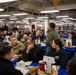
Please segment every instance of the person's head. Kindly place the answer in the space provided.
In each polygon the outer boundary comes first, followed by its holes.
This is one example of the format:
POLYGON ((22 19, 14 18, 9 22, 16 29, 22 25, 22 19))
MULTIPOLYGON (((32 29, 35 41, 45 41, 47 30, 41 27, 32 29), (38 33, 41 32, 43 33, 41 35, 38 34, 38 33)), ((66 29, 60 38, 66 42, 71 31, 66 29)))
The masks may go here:
POLYGON ((4 30, 3 33, 5 36, 7 34, 7 30, 4 30))
POLYGON ((72 33, 68 33, 68 38, 71 39, 72 39, 72 33))
POLYGON ((56 29, 55 28, 55 23, 50 23, 48 26, 48 30, 56 29))
POLYGON ((15 45, 19 43, 16 41, 18 41, 16 36, 11 36, 10 39, 10 43, 11 41, 12 45, 15 45))
POLYGON ((66 67, 69 75, 76 75, 76 58, 71 59, 68 63, 67 66, 68 67, 66 67))
POLYGON ((13 58, 14 54, 13 50, 11 46, 6 45, 4 46, 0 46, 0 57, 4 58, 8 60, 11 60, 13 58))
POLYGON ((28 45, 26 46, 32 45, 32 47, 34 47, 34 43, 35 44, 33 40, 32 39, 28 39, 26 43, 28 45))
POLYGON ((54 48, 55 49, 59 47, 61 50, 62 46, 62 41, 61 43, 60 39, 56 39, 52 41, 52 48, 54 48))
POLYGON ((27 40, 28 39, 28 35, 26 34, 24 34, 23 37, 24 40, 27 40))

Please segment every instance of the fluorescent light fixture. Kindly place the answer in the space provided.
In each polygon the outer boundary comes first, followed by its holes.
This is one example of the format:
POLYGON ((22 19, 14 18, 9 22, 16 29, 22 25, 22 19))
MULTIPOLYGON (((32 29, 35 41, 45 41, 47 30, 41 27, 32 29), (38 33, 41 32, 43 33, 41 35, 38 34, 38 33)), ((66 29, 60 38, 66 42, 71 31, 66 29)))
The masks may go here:
POLYGON ((39 19, 45 19, 49 17, 46 16, 42 16, 44 17, 36 17, 39 19))
POLYGON ((40 13, 52 13, 59 12, 59 10, 51 10, 47 11, 40 11, 40 13))
POLYGON ((1 24, 3 21, 0 21, 1 24))
POLYGON ((49 23, 54 22, 56 21, 54 20, 49 20, 49 23))
POLYGON ((45 21, 42 19, 35 19, 35 21, 45 21))
POLYGON ((22 21, 16 21, 16 23, 22 23, 22 21))
POLYGON ((28 15, 28 13, 19 13, 15 14, 12 15, 17 16, 28 15))
POLYGON ((0 19, 0 21, 6 20, 4 19, 0 19))
POLYGON ((30 19, 36 19, 33 17, 24 18, 27 20, 30 19))
POLYGON ((0 0, 0 3, 4 3, 9 2, 16 1, 18 0, 0 0))
POLYGON ((16 22, 13 21, 8 21, 10 22, 6 22, 12 24, 16 22))
POLYGON ((18 20, 18 18, 12 17, 14 18, 9 18, 9 20, 18 20))
POLYGON ((27 24, 31 24, 26 20, 22 20, 22 22, 23 22, 27 24))
POLYGON ((67 18, 63 18, 66 19, 70 19, 68 20, 74 19, 69 17, 67 18))
POLYGON ((4 11, 4 9, 0 8, 0 11, 4 11))
POLYGON ((74 19, 70 19, 72 20, 76 20, 76 18, 72 18, 74 19))
POLYGON ((3 14, 5 15, 0 15, 0 17, 9 17, 11 15, 3 14))
POLYGON ((73 8, 65 8, 63 9, 58 9, 61 10, 68 10, 73 8))
POLYGON ((65 18, 70 16, 66 15, 64 16, 56 16, 56 18, 65 18))

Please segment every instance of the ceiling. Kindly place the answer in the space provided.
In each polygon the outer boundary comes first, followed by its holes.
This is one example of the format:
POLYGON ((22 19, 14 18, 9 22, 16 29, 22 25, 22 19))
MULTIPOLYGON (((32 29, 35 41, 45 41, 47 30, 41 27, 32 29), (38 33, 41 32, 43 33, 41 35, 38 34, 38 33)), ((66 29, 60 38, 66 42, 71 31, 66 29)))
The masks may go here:
POLYGON ((28 13, 36 16, 41 15, 47 15, 45 14, 41 14, 40 11, 43 10, 47 10, 58 9, 61 11, 58 13, 46 14, 51 18, 55 18, 57 14, 58 15, 63 15, 67 14, 65 15, 69 14, 70 17, 76 18, 76 0, 61 0, 60 3, 55 6, 54 2, 52 1, 54 0, 18 0, 18 1, 6 3, 2 3, 0 4, 0 8, 4 8, 5 9, 2 13, 1 11, 0 14, 11 14, 12 16, 13 13, 22 12, 27 12, 28 13), (63 9, 65 10, 60 10, 63 9), (69 10, 66 10, 67 9, 69 10))

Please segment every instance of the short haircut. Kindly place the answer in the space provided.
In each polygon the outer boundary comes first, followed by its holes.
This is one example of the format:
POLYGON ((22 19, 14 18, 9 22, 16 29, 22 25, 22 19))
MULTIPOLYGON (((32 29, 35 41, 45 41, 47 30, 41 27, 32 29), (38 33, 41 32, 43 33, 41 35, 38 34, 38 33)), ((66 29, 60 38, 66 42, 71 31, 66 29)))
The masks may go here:
POLYGON ((34 40, 30 39, 27 40, 28 41, 29 40, 31 43, 35 44, 34 40))
POLYGON ((61 40, 60 39, 56 39, 54 40, 55 44, 57 44, 60 48, 61 49, 63 45, 62 44, 61 40))
POLYGON ((53 29, 55 29, 55 25, 56 27, 55 23, 50 23, 49 26, 53 29))
POLYGON ((15 35, 11 35, 10 39, 11 38, 17 37, 15 35))
POLYGON ((5 55, 10 53, 12 48, 11 46, 6 45, 4 46, 0 46, 0 57, 4 57, 5 55))
POLYGON ((71 75, 76 75, 76 58, 74 58, 70 60, 67 65, 68 74, 71 75))
POLYGON ((14 38, 18 38, 14 35, 13 35, 9 37, 11 38, 10 39, 14 38))

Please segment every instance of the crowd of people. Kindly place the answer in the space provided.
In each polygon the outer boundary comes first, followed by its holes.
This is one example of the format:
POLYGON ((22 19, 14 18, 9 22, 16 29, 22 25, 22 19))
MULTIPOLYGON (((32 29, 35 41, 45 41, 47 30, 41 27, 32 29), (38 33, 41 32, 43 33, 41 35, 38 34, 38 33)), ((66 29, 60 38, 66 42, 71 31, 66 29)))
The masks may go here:
POLYGON ((67 67, 67 68, 69 75, 74 75, 76 69, 76 65, 75 65, 74 61, 76 61, 76 55, 74 55, 73 59, 71 59, 69 63, 68 63, 68 57, 66 52, 64 51, 66 50, 63 50, 64 43, 65 41, 67 46, 67 41, 71 42, 70 43, 69 45, 71 46, 76 44, 75 41, 75 36, 73 37, 72 33, 68 33, 68 39, 67 37, 66 41, 59 36, 61 36, 60 33, 59 33, 55 30, 55 26, 56 27, 54 23, 50 23, 48 26, 48 29, 47 34, 45 37, 44 30, 38 30, 30 32, 29 28, 25 29, 21 29, 20 31, 17 27, 12 28, 12 30, 8 30, 8 26, 4 25, 1 29, 0 27, 0 66, 1 64, 0 70, 0 74, 3 75, 14 75, 12 74, 18 75, 22 75, 22 73, 14 68, 11 62, 11 59, 18 59, 18 61, 22 60, 26 62, 27 61, 32 61, 36 63, 37 63, 41 60, 43 59, 44 52, 43 48, 39 45, 41 41, 42 42, 45 43, 47 47, 46 50, 46 54, 44 55, 48 56, 53 57, 55 58, 55 62, 57 62, 54 64, 60 66, 60 68, 66 69, 66 65, 67 67), (68 66, 67 63, 69 64, 68 66), (5 66, 2 66, 3 65, 5 66))

